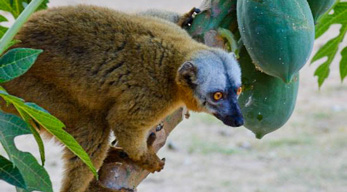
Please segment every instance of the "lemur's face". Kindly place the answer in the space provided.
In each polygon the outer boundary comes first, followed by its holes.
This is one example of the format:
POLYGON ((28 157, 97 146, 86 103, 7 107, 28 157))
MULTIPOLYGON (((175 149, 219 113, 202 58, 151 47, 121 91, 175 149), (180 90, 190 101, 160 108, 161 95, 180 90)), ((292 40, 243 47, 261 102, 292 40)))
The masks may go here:
POLYGON ((186 81, 188 86, 193 89, 193 93, 201 108, 206 112, 212 114, 219 119, 225 124, 229 126, 236 127, 243 125, 244 121, 237 101, 238 97, 241 92, 241 73, 239 65, 234 56, 222 50, 215 49, 199 52, 192 60, 183 64, 179 71, 179 73, 183 74, 183 79, 186 81))

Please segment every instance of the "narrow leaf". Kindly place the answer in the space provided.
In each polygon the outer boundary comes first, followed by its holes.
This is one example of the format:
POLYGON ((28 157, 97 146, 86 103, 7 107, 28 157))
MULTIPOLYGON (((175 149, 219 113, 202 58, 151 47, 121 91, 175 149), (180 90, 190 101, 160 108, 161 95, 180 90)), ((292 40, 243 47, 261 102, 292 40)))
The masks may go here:
POLYGON ((341 81, 343 81, 347 75, 347 47, 345 47, 341 52, 342 58, 340 64, 340 71, 341 81))
POLYGON ((26 189, 30 191, 36 190, 43 191, 52 192, 52 185, 48 174, 44 168, 38 164, 36 159, 29 153, 20 151, 16 148, 14 141, 15 137, 22 135, 30 134, 31 132, 27 125, 28 124, 18 117, 17 116, 0 112, 0 141, 2 144, 10 159, 13 163, 18 169, 22 176, 26 184, 26 189))
POLYGON ((315 72, 314 75, 318 77, 318 82, 320 88, 324 82, 327 77, 328 79, 328 77, 330 73, 329 63, 327 62, 323 64, 318 67, 315 72))
POLYGON ((28 126, 30 129, 38 146, 40 154, 42 166, 44 166, 45 162, 45 154, 44 145, 42 139, 37 130, 32 124, 34 124, 34 123, 29 115, 20 109, 18 107, 17 110, 21 116, 24 121, 27 122, 28 126))
POLYGON ((11 12, 16 19, 22 11, 24 9, 19 1, 22 1, 20 0, 12 0, 12 6, 13 8, 11 12))
POLYGON ((34 63, 38 56, 42 51, 42 50, 31 49, 25 48, 17 48, 9 51, 4 55, 0 58, 0 83, 6 82, 18 77, 28 71, 29 69, 34 63))
MULTIPOLYGON (((32 0, 0 0, 0 10, 6 11, 11 13, 16 19, 20 14, 28 5, 32 0)), ((46 9, 47 7, 48 0, 44 0, 39 6, 37 9, 37 10, 46 9)))
MULTIPOLYGON (((28 19, 33 12, 35 12, 42 3, 45 0, 32 0, 28 6, 25 9, 18 17, 15 21, 14 23, 9 30, 7 30, 5 34, 3 36, 0 41, 0 54, 1 56, 4 52, 4 50, 7 46, 13 39, 14 37, 20 29, 28 19)), ((13 1, 14 0, 10 1, 13 2, 13 1)))
POLYGON ((339 24, 346 25, 347 23, 347 16, 346 18, 347 12, 347 2, 340 2, 336 4, 333 9, 334 11, 334 13, 330 15, 328 14, 324 16, 320 19, 318 24, 316 26, 316 38, 318 38, 327 31, 332 24, 339 24))
POLYGON ((7 18, 1 15, 0 16, 0 22, 3 22, 8 21, 7 18))
POLYGON ((27 102, 24 104, 30 107, 38 110, 46 113, 50 114, 48 111, 34 103, 30 102, 27 102))
POLYGON ((13 104, 17 109, 22 111, 29 115, 29 116, 49 132, 53 135, 69 149, 83 161, 90 169, 97 178, 96 170, 88 155, 75 139, 63 129, 66 126, 62 122, 55 117, 46 112, 45 110, 35 104, 31 103, 26 103, 21 99, 17 97, 10 95, 6 92, 3 91, 0 86, 0 96, 4 98, 4 100, 13 104))
POLYGON ((8 29, 8 28, 1 26, 0 27, 0 38, 5 34, 8 29))
MULTIPOLYGON (((37 10, 40 10, 48 8, 47 7, 47 3, 48 5, 49 0, 44 0, 38 8, 37 10)), ((24 8, 33 0, 20 0, 23 2, 21 3, 23 8, 24 8)))
POLYGON ((314 56, 311 62, 312 63, 322 58, 327 57, 327 61, 322 64, 316 70, 314 75, 318 77, 319 88, 320 87, 322 86, 326 78, 328 78, 330 72, 329 68, 336 55, 339 48, 339 45, 343 40, 347 31, 347 25, 343 25, 340 30, 340 32, 338 36, 330 40, 318 50, 318 51, 314 56))
POLYGON ((29 115, 38 123, 43 127, 50 133, 53 135, 75 154, 90 168, 93 173, 93 174, 97 175, 96 170, 90 159, 88 155, 75 139, 62 128, 66 126, 63 123, 53 116, 47 113, 32 107, 23 107, 22 105, 18 106, 29 115))
POLYGON ((0 10, 7 11, 7 12, 11 12, 12 10, 12 8, 10 0, 0 0, 0 10))
POLYGON ((340 38, 339 36, 330 40, 318 50, 318 51, 313 57, 311 62, 314 62, 325 57, 328 57, 328 60, 331 62, 336 54, 338 50, 338 46, 337 46, 340 40, 340 38))
POLYGON ((5 181, 10 184, 21 188, 26 188, 26 185, 24 180, 21 174, 17 168, 13 165, 13 163, 4 157, 0 155, 0 179, 5 181))
POLYGON ((22 41, 18 40, 15 39, 13 40, 7 45, 6 45, 4 50, 6 51, 8 49, 14 45, 22 41))

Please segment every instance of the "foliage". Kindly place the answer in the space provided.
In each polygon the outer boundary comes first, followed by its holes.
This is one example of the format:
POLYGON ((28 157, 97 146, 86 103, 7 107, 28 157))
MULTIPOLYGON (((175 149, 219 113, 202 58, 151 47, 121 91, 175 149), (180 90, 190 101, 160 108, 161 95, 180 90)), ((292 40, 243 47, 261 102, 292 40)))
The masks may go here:
POLYGON ((42 127, 46 129, 47 131, 53 135, 64 144, 68 148, 79 157, 84 162, 89 166, 95 174, 96 171, 91 162, 88 156, 84 151, 82 147, 76 142, 74 138, 62 129, 66 126, 62 122, 50 114, 45 110, 33 103, 26 103, 21 99, 17 97, 10 95, 6 92, 0 86, 0 95, 6 102, 14 105, 14 106, 23 118, 29 124, 34 121, 38 123, 42 127))
MULTIPOLYGON (((316 27, 316 38, 321 37, 324 33, 328 31, 329 27, 334 24, 340 24, 341 26, 339 34, 334 38, 330 40, 324 45, 318 51, 314 56, 311 62, 314 62, 327 56, 327 60, 317 68, 314 75, 318 77, 318 83, 320 88, 324 82, 328 77, 330 73, 330 66, 336 55, 338 51, 339 47, 345 36, 347 31, 347 2, 338 2, 333 8, 333 14, 327 14, 320 19, 316 27)), ((346 78, 347 74, 347 46, 341 52, 342 58, 340 62, 340 76, 342 82, 346 78)))
MULTIPOLYGON (((22 15, 22 18, 17 18, 19 17, 21 12, 28 6, 31 0, 0 0, 0 11, 3 11, 11 13, 13 17, 17 19, 17 21, 15 22, 21 21, 16 25, 15 25, 10 29, 14 30, 14 32, 9 34, 11 34, 15 35, 16 33, 29 16, 30 15, 36 10, 39 10, 47 8, 47 6, 48 0, 43 0, 37 1, 41 5, 35 6, 35 8, 29 11, 27 11, 27 14, 22 15)), ((2 42, 0 45, 0 54, 9 47, 17 42, 16 40, 12 41, 10 42, 12 43, 2 42), (7 45, 6 47, 4 46, 7 45)), ((5 27, 0 25, 0 37, 2 37, 8 29, 8 28, 5 27)), ((0 23, 8 21, 4 16, 0 15, 0 23)), ((13 37, 13 36, 9 38, 10 39, 14 38, 13 37)))
MULTIPOLYGON (((0 10, 10 12, 16 19, 20 14, 26 7, 31 1, 32 0, 0 0, 0 10)), ((47 6, 48 0, 44 0, 42 4, 40 4, 40 6, 36 9, 38 10, 47 8, 47 6)))
MULTIPOLYGON (((52 192, 52 185, 49 176, 43 166, 45 159, 43 142, 37 130, 40 126, 53 135, 82 160, 91 170, 96 175, 96 170, 87 154, 74 138, 63 129, 65 126, 62 122, 53 116, 47 111, 35 104, 26 102, 22 99, 8 94, 5 89, 0 86, 0 95, 7 104, 12 104, 22 118, 12 115, 0 112, 0 141, 8 154, 9 160, 0 155, 0 179, 26 191, 31 191, 35 190, 52 192), (38 164, 37 160, 29 153, 18 150, 15 145, 14 141, 14 137, 25 134, 32 134, 37 142, 41 156, 42 166, 38 164)), ((46 8, 48 0, 14 0, 0 0, 0 10, 6 11, 12 14, 17 19, 10 29, 0 26, 0 37, 2 37, 0 44, 0 55, 9 47, 18 42, 17 40, 11 40, 23 24, 35 10, 46 8)), ((31 49, 27 48, 15 48, 0 56, 0 83, 5 83, 25 73, 34 63, 42 50, 31 49)), ((5 17, 0 15, 0 22, 7 21, 5 17)))
MULTIPOLYGON (((36 190, 49 192, 52 191, 52 185, 47 172, 42 166, 38 164, 36 160, 31 154, 27 152, 23 152, 17 149, 14 142, 14 138, 21 135, 30 134, 31 132, 28 126, 28 124, 18 117, 14 115, 7 114, 0 112, 0 141, 5 149, 10 159, 9 163, 13 163, 13 167, 5 167, 4 171, 0 178, 5 178, 5 180, 12 184, 30 191, 36 190), (15 168, 11 173, 11 168, 15 168)), ((4 159, 4 157, 1 158, 4 159)))
POLYGON ((5 83, 3 82, 9 81, 25 73, 34 63, 37 57, 42 51, 42 50, 31 49, 23 48, 16 48, 18 49, 13 49, 9 51, 0 58, 0 83, 5 83))

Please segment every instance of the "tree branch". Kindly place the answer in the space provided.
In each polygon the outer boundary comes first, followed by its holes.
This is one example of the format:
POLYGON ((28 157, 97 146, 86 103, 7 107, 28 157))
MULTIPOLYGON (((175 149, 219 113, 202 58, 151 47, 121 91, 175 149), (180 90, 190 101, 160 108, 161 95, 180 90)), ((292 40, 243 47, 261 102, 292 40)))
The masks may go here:
MULTIPOLYGON (((130 159, 126 155, 121 148, 113 147, 109 150, 108 155, 99 171, 99 181, 94 180, 91 184, 89 188, 89 192, 94 192, 117 191, 121 192, 130 191, 136 191, 136 187, 151 173, 139 167, 130 159)), ((156 152, 165 145, 167 138, 172 130, 182 121, 183 117, 183 109, 181 108, 170 115, 160 124, 152 128, 149 134, 151 133, 155 133, 156 137, 149 137, 147 142, 152 145, 156 152)))

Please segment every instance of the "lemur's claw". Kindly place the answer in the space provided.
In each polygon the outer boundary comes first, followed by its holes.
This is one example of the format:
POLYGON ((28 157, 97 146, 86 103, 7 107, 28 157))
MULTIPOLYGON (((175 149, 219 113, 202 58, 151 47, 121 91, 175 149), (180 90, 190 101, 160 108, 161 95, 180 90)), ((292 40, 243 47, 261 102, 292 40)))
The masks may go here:
POLYGON ((158 132, 162 130, 164 126, 163 122, 161 122, 158 126, 157 124, 156 131, 157 132, 158 132))
POLYGON ((196 7, 192 8, 194 9, 194 13, 198 14, 199 13, 202 11, 198 8, 194 8, 196 7))

